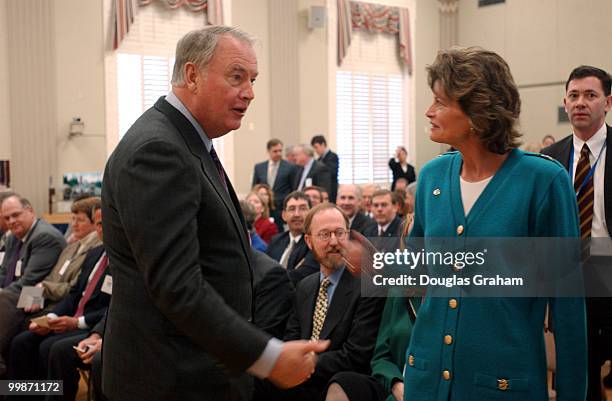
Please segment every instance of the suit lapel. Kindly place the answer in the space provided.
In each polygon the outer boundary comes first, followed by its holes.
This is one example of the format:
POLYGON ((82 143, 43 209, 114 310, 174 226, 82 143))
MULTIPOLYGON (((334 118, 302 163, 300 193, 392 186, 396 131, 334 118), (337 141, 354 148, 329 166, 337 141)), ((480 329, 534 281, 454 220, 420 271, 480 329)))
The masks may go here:
POLYGON ((338 286, 335 290, 333 295, 331 304, 329 306, 323 326, 321 330, 320 337, 322 339, 327 339, 333 330, 344 315, 348 308, 353 290, 352 282, 353 278, 351 277, 349 272, 345 269, 341 276, 338 286))
POLYGON ((573 139, 573 135, 570 135, 565 141, 562 145, 561 151, 557 159, 565 168, 569 172, 571 167, 569 165, 570 154, 572 150, 573 139))
POLYGON ((175 126, 193 155, 199 159, 204 175, 211 183, 230 214, 241 239, 243 250, 248 256, 249 241, 246 235, 246 228, 240 209, 238 201, 230 181, 226 178, 226 182, 228 191, 226 191, 216 166, 199 135, 196 130, 183 114, 167 102, 163 97, 156 102, 155 107, 169 118, 169 119, 175 126))

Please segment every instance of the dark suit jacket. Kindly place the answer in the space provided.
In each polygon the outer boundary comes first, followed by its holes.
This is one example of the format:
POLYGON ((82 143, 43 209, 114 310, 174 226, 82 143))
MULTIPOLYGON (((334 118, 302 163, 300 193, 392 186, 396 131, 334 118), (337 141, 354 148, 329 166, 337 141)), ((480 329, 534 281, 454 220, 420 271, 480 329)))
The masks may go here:
MULTIPOLYGON (((299 169, 297 165, 290 163, 285 160, 281 160, 279 166, 273 189, 275 204, 277 210, 282 210, 283 200, 288 194, 296 189, 298 183, 299 177, 297 176, 299 169)), ((252 186, 262 183, 268 184, 268 176, 267 178, 269 161, 265 161, 255 165, 252 183, 252 186)))
POLYGON ((104 238, 113 277, 113 294, 107 320, 103 351, 103 365, 113 367, 104 371, 104 392, 112 400, 242 400, 250 397, 251 381, 243 372, 260 357, 270 337, 248 322, 253 314, 253 282, 247 231, 234 190, 227 179, 225 188, 215 165, 200 136, 188 120, 164 99, 160 98, 154 106, 143 114, 126 133, 109 159, 105 168, 102 198, 104 238), (228 371, 237 374, 230 378, 228 371))
POLYGON ((335 203, 336 199, 338 186, 339 159, 337 154, 330 150, 322 157, 318 160, 322 162, 327 166, 330 171, 331 177, 331 192, 329 193, 330 201, 335 203))
MULTIPOLYGON (((23 286, 32 286, 42 281, 50 272, 54 266, 59 256, 66 245, 66 241, 58 230, 43 220, 36 220, 27 240, 21 247, 19 260, 22 262, 21 272, 22 272, 21 278, 16 276, 14 281, 7 287, 3 290, 19 294, 23 286)), ((6 251, 0 271, 0 286, 4 285, 4 281, 7 271, 7 267, 14 256, 19 239, 14 235, 10 235, 7 240, 6 247, 6 251)))
MULTIPOLYGON (((266 254, 279 263, 282 255, 289 244, 289 231, 285 231, 285 232, 275 235, 271 240, 266 251, 266 254)), ((294 247, 288 260, 287 266, 287 270, 291 270, 302 261, 308 252, 308 247, 302 234, 302 237, 294 247)))
POLYGON ((362 234, 364 234, 365 230, 371 226, 376 224, 374 220, 365 215, 363 212, 359 211, 355 216, 351 224, 350 229, 357 231, 362 234))
MULTIPOLYGON (((81 266, 81 271, 75 285, 71 287, 70 291, 67 296, 54 306, 52 312, 60 316, 73 316, 77 309, 83 293, 87 286, 89 277, 93 269, 104 252, 103 246, 99 245, 88 252, 81 266)), ((85 321, 89 327, 96 325, 105 314, 111 298, 111 295, 101 291, 106 276, 110 276, 110 269, 107 267, 104 275, 100 278, 90 299, 85 305, 84 312, 85 321)))
MULTIPOLYGON (((323 188, 331 195, 332 184, 332 180, 331 173, 328 167, 323 163, 315 160, 312 165, 305 179, 312 178, 312 185, 317 186, 323 188)), ((303 173, 304 167, 300 167, 298 172, 297 179, 298 187, 303 173)), ((306 179, 303 186, 306 187, 306 179)))
MULTIPOLYGON (((316 367, 312 377, 305 385, 310 382, 325 383, 337 372, 350 371, 367 374, 370 370, 370 363, 376 339, 384 303, 384 298, 369 298, 361 297, 361 281, 345 270, 342 275, 335 291, 320 334, 320 339, 329 339, 331 343, 328 349, 319 355, 316 367)), ((312 331, 312 320, 320 282, 320 273, 315 273, 307 277, 298 284, 294 300, 293 310, 289 318, 285 335, 285 340, 309 339, 312 331)))
MULTIPOLYGON (((402 220, 396 216, 387 228, 387 230, 383 233, 382 237, 393 237, 401 235, 402 224, 402 220)), ((378 237, 378 225, 375 221, 374 224, 369 226, 364 232, 364 236, 369 237, 378 237)))
MULTIPOLYGON (((605 219, 609 235, 612 236, 612 127, 606 125, 607 129, 606 150, 604 186, 605 219)), ((562 164, 569 172, 569 162, 573 141, 573 135, 569 135, 569 136, 542 150, 541 153, 548 155, 554 158, 562 164)))
POLYGON ((400 163, 393 158, 391 158, 388 163, 390 168, 392 172, 393 178, 391 187, 391 191, 395 190, 396 181, 400 178, 404 178, 410 183, 416 181, 416 177, 415 170, 413 166, 409 164, 407 166, 407 170, 405 173, 402 169, 400 163))
POLYGON ((287 271, 290 281, 296 286, 303 279, 307 277, 316 272, 320 272, 320 264, 315 258, 312 252, 308 250, 303 259, 299 264, 299 265, 290 270, 287 271))
POLYGON ((291 308, 291 302, 294 291, 294 286, 290 281, 286 270, 273 259, 264 253, 254 250, 253 251, 254 284, 255 292, 255 305, 254 322, 258 327, 277 338, 282 338, 291 308))

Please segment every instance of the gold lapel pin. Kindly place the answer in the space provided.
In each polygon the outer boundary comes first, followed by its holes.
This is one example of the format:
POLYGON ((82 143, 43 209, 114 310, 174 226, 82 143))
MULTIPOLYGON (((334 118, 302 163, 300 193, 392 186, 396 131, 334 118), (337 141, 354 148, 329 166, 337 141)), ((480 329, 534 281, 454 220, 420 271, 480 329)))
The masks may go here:
POLYGON ((437 189, 434 189, 433 194, 435 196, 439 196, 441 192, 439 188, 435 188, 437 189))

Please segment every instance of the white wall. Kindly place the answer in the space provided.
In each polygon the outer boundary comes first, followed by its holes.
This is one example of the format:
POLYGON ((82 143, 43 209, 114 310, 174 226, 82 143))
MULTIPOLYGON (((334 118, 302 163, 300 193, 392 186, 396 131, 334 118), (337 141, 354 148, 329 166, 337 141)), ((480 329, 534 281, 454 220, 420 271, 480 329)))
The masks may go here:
POLYGON ((268 22, 269 18, 268 1, 232 0, 232 10, 231 23, 255 36, 259 40, 256 49, 259 74, 254 88, 255 98, 244 118, 240 129, 226 136, 233 145, 224 164, 228 170, 236 191, 241 194, 246 194, 250 189, 254 163, 266 159, 265 144, 270 137, 270 80, 271 80, 269 60, 270 54, 268 22))
POLYGON ((54 182, 56 187, 61 186, 63 174, 73 172, 97 172, 103 170, 106 159, 104 79, 103 49, 102 0, 55 0, 55 34, 57 106, 57 125, 56 130, 58 159, 54 182), (80 117, 85 124, 84 135, 68 139, 69 125, 73 117, 80 117))
POLYGON ((9 75, 8 52, 7 9, 7 0, 0 0, 0 89, 0 160, 5 160, 10 159, 11 154, 10 150, 11 146, 10 103, 9 92, 9 75))
MULTIPOLYGON (((508 0, 503 4, 479 8, 475 0, 459 0, 459 43, 464 46, 477 45, 496 51, 508 61, 520 91, 523 103, 521 121, 521 128, 524 134, 524 142, 539 142, 544 135, 551 134, 559 139, 570 133, 571 129, 568 123, 557 123, 557 108, 562 105, 565 81, 573 68, 581 64, 590 64, 612 72, 612 25, 609 20, 612 13, 612 0, 577 1, 573 0, 508 0)), ((608 115, 608 123, 612 120, 608 115)))

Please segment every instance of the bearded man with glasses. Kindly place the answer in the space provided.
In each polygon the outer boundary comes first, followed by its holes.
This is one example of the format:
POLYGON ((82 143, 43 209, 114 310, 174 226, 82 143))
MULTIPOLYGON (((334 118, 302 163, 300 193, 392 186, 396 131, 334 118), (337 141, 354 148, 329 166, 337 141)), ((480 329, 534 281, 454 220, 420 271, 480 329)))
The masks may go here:
POLYGON ((280 390, 267 381, 259 381, 256 385, 254 401, 261 400, 269 401, 274 400, 311 401, 324 400, 328 382, 335 373, 349 371, 368 374, 383 306, 384 298, 369 298, 361 297, 361 282, 359 277, 353 276, 345 266, 345 259, 349 245, 348 217, 337 205, 329 203, 324 203, 312 208, 306 217, 304 226, 305 240, 320 268, 318 272, 312 274, 300 281, 296 289, 293 309, 290 315, 284 337, 285 340, 330 340, 329 348, 319 356, 315 370, 310 379, 298 386, 287 390, 280 390))

